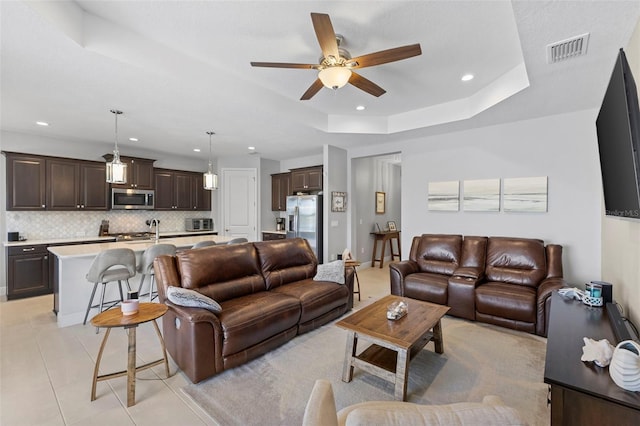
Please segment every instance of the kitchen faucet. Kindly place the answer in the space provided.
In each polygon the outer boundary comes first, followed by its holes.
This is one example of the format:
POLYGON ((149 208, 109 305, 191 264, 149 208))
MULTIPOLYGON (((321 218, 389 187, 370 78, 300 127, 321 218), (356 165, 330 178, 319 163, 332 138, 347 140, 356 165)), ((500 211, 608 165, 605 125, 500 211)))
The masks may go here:
POLYGON ((157 243, 159 240, 159 225, 160 221, 158 219, 154 218, 149 221, 149 225, 150 229, 154 226, 155 226, 155 242, 157 243))

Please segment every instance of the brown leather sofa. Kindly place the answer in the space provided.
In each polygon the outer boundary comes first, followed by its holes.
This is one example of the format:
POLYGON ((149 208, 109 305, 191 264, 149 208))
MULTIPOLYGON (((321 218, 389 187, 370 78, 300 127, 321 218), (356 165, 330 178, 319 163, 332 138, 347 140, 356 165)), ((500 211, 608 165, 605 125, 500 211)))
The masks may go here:
POLYGON ((173 359, 189 378, 194 383, 247 362, 285 343, 297 335, 314 329, 342 315, 353 307, 353 268, 345 268, 345 285, 333 282, 313 280, 317 269, 317 260, 306 239, 290 239, 230 245, 220 245, 180 252, 175 256, 161 256, 155 260, 154 267, 160 301, 168 306, 169 310, 163 317, 163 333, 166 346, 173 359), (200 308, 177 306, 166 298, 168 286, 179 286, 197 291, 217 301, 223 309, 219 314, 200 308))
POLYGON ((551 292, 566 285, 563 279, 562 260, 562 246, 553 244, 545 245, 542 240, 521 238, 426 234, 413 238, 409 260, 390 263, 391 293, 397 295, 449 306, 449 315, 475 320, 546 336, 551 292))

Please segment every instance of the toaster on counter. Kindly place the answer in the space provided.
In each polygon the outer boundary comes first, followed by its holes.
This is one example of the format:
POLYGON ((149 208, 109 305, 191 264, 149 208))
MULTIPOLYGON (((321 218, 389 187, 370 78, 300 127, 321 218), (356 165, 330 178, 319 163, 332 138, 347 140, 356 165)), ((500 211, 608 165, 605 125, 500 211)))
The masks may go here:
POLYGON ((185 227, 186 231, 208 231, 213 230, 213 219, 209 218, 193 218, 189 219, 185 219, 185 227))

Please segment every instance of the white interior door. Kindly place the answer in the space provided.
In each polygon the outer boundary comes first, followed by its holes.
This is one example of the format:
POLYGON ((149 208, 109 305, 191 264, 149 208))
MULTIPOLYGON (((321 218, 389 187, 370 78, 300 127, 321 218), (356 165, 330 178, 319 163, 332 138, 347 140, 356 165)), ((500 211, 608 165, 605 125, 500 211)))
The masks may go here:
POLYGON ((257 241, 257 174, 256 169, 222 169, 223 211, 223 224, 222 231, 223 235, 235 238, 238 237, 244 237, 251 241, 257 241))

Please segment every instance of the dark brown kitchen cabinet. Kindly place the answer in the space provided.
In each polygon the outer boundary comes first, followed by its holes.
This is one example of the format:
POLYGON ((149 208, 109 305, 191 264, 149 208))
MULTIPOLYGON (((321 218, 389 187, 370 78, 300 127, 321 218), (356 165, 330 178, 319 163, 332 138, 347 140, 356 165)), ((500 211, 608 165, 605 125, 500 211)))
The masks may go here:
POLYGON ((285 173, 271 174, 272 182, 272 196, 271 201, 272 207, 272 211, 286 211, 286 197, 291 194, 291 173, 285 173))
POLYGON ((265 241, 270 241, 277 240, 286 239, 286 234, 282 233, 268 232, 263 232, 262 235, 262 240, 265 241))
POLYGON ((322 190, 323 182, 323 166, 313 166, 315 167, 310 167, 295 169, 291 169, 291 193, 303 192, 307 193, 322 190))
POLYGON ((195 173, 193 178, 194 206, 193 210, 202 211, 211 211, 211 201, 212 191, 204 188, 203 173, 195 173))
POLYGON ((23 246, 9 247, 7 251, 7 297, 9 300, 52 293, 49 276, 49 253, 46 245, 34 245, 28 246, 23 246))
POLYGON ((51 158, 46 161, 47 173, 47 193, 46 200, 47 210, 108 210, 108 185, 105 179, 106 163, 90 162, 58 158, 51 158))
POLYGON ((161 169, 155 169, 155 210, 211 210, 211 198, 210 191, 203 190, 202 174, 198 173, 184 171, 161 169))
MULTIPOLYGON (((112 184, 112 187, 117 188, 121 188, 150 189, 154 189, 154 169, 153 164, 155 160, 122 156, 120 156, 120 160, 127 165, 127 184, 112 184)), ((114 155, 110 154, 107 154, 103 156, 107 161, 111 161, 114 155)))
POLYGON ((6 180, 7 184, 6 197, 6 210, 46 210, 46 159, 42 157, 6 152, 6 180))

